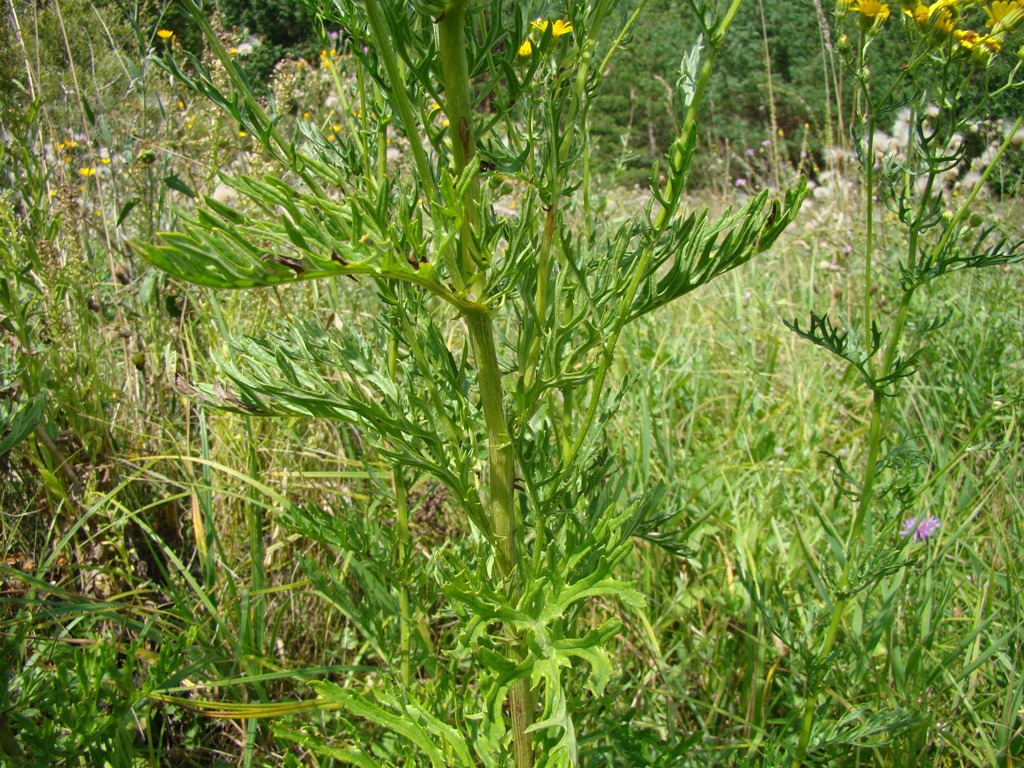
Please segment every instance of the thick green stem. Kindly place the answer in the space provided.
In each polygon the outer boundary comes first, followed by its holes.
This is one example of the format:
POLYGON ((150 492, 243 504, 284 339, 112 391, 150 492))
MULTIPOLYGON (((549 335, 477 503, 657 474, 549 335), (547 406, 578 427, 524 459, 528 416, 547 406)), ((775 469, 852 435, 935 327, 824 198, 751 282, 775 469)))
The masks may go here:
MULTIPOLYGON (((521 592, 518 571, 519 533, 514 502, 514 454, 504 414, 504 395, 490 311, 482 306, 464 311, 472 350, 476 363, 481 406, 487 431, 488 456, 486 512, 488 533, 495 545, 498 569, 505 586, 514 596, 521 592)), ((443 16, 437 20, 446 112, 452 132, 451 141, 455 176, 461 176, 472 161, 476 152, 465 35, 467 0, 456 0, 447 4, 443 16)), ((479 181, 474 177, 462 198, 463 222, 459 240, 459 258, 455 261, 463 273, 466 285, 470 289, 483 283, 485 268, 475 257, 474 235, 479 225, 479 181)), ((513 755, 516 768, 532 768, 534 761, 531 735, 526 731, 533 722, 533 704, 529 681, 524 679, 511 685, 508 697, 513 736, 513 755)), ((510 633, 511 656, 522 657, 521 639, 510 633)))
MULTIPOLYGON (((499 572, 509 589, 517 592, 522 588, 517 584, 518 542, 518 524, 514 504, 514 455, 504 414, 502 382, 495 344, 493 324, 488 313, 481 311, 465 315, 471 344, 477 365, 478 383, 488 437, 487 506, 499 572)), ((533 702, 528 680, 523 679, 513 684, 507 697, 513 729, 513 751, 516 768, 533 768, 532 740, 527 730, 533 721, 533 702)), ((512 635, 513 655, 521 655, 519 638, 512 635)))
MULTIPOLYGON (((460 177, 476 153, 476 142, 473 124, 473 113, 469 90, 469 76, 465 35, 467 0, 460 0, 447 5, 442 18, 437 22, 438 29, 442 75, 445 88, 445 111, 448 117, 451 134, 451 142, 455 176, 460 177)), ((478 225, 479 181, 475 176, 463 196, 463 222, 459 263, 469 287, 474 283, 472 277, 477 271, 472 234, 478 225)))
POLYGON ((516 564, 516 529, 513 490, 514 456, 507 429, 503 407, 503 390, 494 340, 493 323, 484 311, 466 315, 470 339, 477 366, 481 403, 488 436, 488 468, 487 485, 490 526, 497 552, 499 569, 503 578, 511 577, 516 564))

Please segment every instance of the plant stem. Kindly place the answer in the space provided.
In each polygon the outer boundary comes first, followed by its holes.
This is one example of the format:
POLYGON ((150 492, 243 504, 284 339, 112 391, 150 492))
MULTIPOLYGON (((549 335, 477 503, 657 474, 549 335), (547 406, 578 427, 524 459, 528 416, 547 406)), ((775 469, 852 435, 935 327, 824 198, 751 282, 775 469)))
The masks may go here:
MULTIPOLYGON (((515 598, 521 591, 518 573, 519 530, 514 503, 514 454, 505 419, 503 389, 490 310, 482 306, 464 311, 477 370, 480 399, 487 431, 488 458, 487 481, 487 515, 500 577, 515 598)), ((448 4, 443 15, 437 22, 446 112, 452 132, 452 151, 455 175, 460 177, 476 154, 465 35, 467 0, 457 0, 448 4)), ((514 765, 518 768, 532 768, 534 761, 531 735, 526 731, 532 725, 534 707, 528 679, 521 679, 510 685, 508 703, 512 725, 514 765)), ((474 231, 479 225, 479 182, 475 177, 467 188, 462 201, 464 218, 459 246, 460 257, 456 262, 465 273, 467 288, 482 284, 485 270, 474 257, 474 231)), ((521 639, 509 629, 510 657, 518 659, 523 655, 521 639)))
POLYGON ((653 223, 654 235, 660 234, 670 222, 677 210, 689 175, 689 165, 693 157, 684 157, 684 149, 691 140, 691 134, 696 131, 698 112, 704 101, 704 95, 718 55, 723 45, 724 37, 740 8, 743 0, 732 0, 726 14, 708 33, 708 51, 700 71, 679 135, 670 148, 667 155, 672 169, 661 195, 665 203, 658 212, 653 223))
MULTIPOLYGON (((409 529, 408 496, 402 467, 397 464, 392 467, 392 484, 395 497, 397 517, 397 569, 399 588, 399 642, 400 672, 403 685, 408 689, 411 679, 411 621, 407 577, 407 566, 411 548, 409 529)), ((398 340, 393 335, 388 344, 388 371, 390 379, 397 384, 398 340)))
MULTIPOLYGON (((514 505, 514 455, 505 420, 501 377, 494 339, 493 323, 488 313, 480 311, 465 314, 478 374, 478 384, 488 437, 487 507, 496 548, 496 557, 499 573, 510 589, 517 592, 522 589, 517 583, 518 543, 518 527, 514 505)), ((507 698, 513 727, 513 752, 516 768, 532 768, 534 761, 531 737, 527 730, 533 721, 533 701, 528 679, 521 679, 512 684, 507 698)), ((522 655, 520 638, 510 635, 512 656, 522 655)))
POLYGON ((411 149, 419 178, 424 194, 429 202, 436 201, 436 190, 426 153, 421 141, 419 127, 406 88, 404 75, 395 52, 379 2, 370 1, 365 4, 372 38, 383 63, 388 77, 392 99, 411 149))
MULTIPOLYGON (((872 525, 865 526, 872 506, 874 485, 877 478, 883 431, 882 424, 884 415, 885 397, 880 386, 873 389, 868 453, 857 512, 846 543, 846 559, 839 587, 839 597, 833 609, 833 615, 817 657, 817 662, 822 663, 829 657, 837 639, 839 627, 849 598, 845 593, 850 581, 851 549, 854 541, 863 535, 870 546, 872 525)), ((904 291, 899 312, 884 353, 879 377, 883 379, 889 375, 909 313, 909 308, 914 290, 904 291)), ((817 700, 818 689, 817 681, 809 682, 799 740, 793 766, 799 768, 805 756, 813 729, 814 711, 817 700)))
MULTIPOLYGON (((445 112, 448 118, 451 132, 451 142, 455 176, 460 177, 476 153, 476 141, 473 126, 473 114, 469 91, 469 73, 466 55, 465 27, 467 0, 449 3, 442 17, 437 22, 440 47, 440 56, 445 99, 445 112)), ((458 264, 462 269, 468 287, 472 285, 474 272, 478 278, 482 278, 482 270, 478 271, 474 257, 474 241, 472 234, 479 222, 479 181, 475 175, 463 196, 463 221, 458 264)))

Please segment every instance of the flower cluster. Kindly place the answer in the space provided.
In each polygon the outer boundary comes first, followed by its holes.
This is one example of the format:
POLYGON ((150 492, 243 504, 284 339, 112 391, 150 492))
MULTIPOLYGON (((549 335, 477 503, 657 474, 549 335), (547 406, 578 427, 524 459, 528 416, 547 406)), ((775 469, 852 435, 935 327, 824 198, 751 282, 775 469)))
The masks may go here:
MULTIPOLYGON (((922 0, 900 0, 903 14, 911 25, 936 44, 952 41, 952 50, 969 56, 979 63, 986 64, 1002 49, 1008 36, 1024 23, 1024 0, 994 0, 988 4, 970 3, 959 0, 935 0, 929 3, 922 0), (969 28, 965 24, 972 19, 971 11, 980 6, 985 13, 984 32, 969 28)), ((890 17, 890 5, 879 0, 837 0, 836 9, 840 17, 857 13, 862 32, 875 35, 890 17)), ((975 13, 974 18, 980 20, 975 13)))
POLYGON ((531 37, 539 34, 540 38, 535 41, 539 44, 548 39, 556 40, 564 35, 572 33, 573 27, 571 23, 558 19, 553 22, 537 19, 531 23, 531 34, 521 44, 518 50, 518 56, 525 58, 531 56, 535 50, 534 42, 531 37), (550 38, 547 36, 550 28, 550 38))

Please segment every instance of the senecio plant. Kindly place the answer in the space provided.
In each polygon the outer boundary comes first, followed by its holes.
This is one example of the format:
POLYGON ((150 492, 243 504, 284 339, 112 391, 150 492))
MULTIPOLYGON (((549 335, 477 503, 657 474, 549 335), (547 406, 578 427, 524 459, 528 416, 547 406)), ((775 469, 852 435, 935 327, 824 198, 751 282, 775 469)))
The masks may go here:
MULTIPOLYGON (((666 514, 658 494, 629 498, 616 478, 601 433, 631 378, 611 375, 617 345, 626 327, 768 249, 793 219, 805 193, 803 182, 774 198, 766 191, 716 218, 683 203, 709 77, 741 0, 724 5, 694 0, 687 7, 702 42, 684 59, 672 98, 679 134, 651 175, 650 202, 614 226, 594 199, 587 121, 604 73, 645 4, 626 17, 612 0, 566 3, 556 14, 527 2, 305 0, 316 19, 347 49, 351 73, 339 74, 339 109, 347 129, 335 132, 301 119, 290 136, 274 104, 260 100, 194 0, 182 0, 216 57, 215 70, 174 47, 161 62, 177 79, 220 105, 280 168, 270 176, 224 175, 238 197, 232 206, 209 197, 155 242, 135 245, 148 261, 184 281, 220 289, 247 289, 345 277, 347 290, 371 293, 380 311, 372 328, 300 320, 264 339, 240 339, 222 367, 231 384, 196 389, 221 405, 252 414, 299 414, 353 424, 391 465, 395 529, 393 611, 398 621, 361 622, 384 666, 367 685, 314 684, 324 703, 400 737, 403 765, 460 766, 571 766, 579 762, 574 716, 586 695, 599 694, 613 670, 606 651, 621 625, 613 618, 595 622, 592 601, 627 606, 643 598, 615 573, 637 537, 660 541, 666 514), (409 488, 426 476, 444 485, 472 546, 444 550, 431 565, 461 625, 457 649, 435 649, 407 589, 415 555, 409 533, 409 488), (454 654, 464 690, 454 712, 432 712, 417 685, 423 670, 436 670, 441 652, 454 654), (388 152, 391 135, 405 144, 403 165, 388 152), (512 190, 517 208, 494 204, 512 190)), ((302 532, 344 549, 356 546, 327 511, 305 508, 281 511, 302 532)), ((308 732, 289 736, 353 766, 380 766, 378 743, 330 745, 308 732)), ((310 578, 327 593, 341 590, 311 566, 310 578)), ((346 604, 353 616, 366 606, 346 604)))
MULTIPOLYGON (((827 603, 802 605, 799 618, 779 599, 771 609, 762 584, 750 590, 773 630, 795 653, 794 665, 806 676, 806 695, 794 750, 784 760, 786 765, 816 764, 853 745, 881 745, 897 732, 910 732, 908 762, 926 761, 927 701, 936 679, 949 674, 940 667, 930 672, 920 650, 902 657, 896 648, 886 663, 892 675, 878 701, 859 709, 842 700, 841 669, 878 669, 870 654, 893 624, 903 571, 919 559, 914 550, 929 546, 943 524, 942 510, 921 505, 930 490, 963 454, 938 467, 896 421, 894 404, 904 381, 915 373, 925 336, 950 322, 954 313, 928 312, 927 285, 959 270, 1000 267, 1024 260, 1024 244, 1015 223, 984 215, 981 203, 1007 149, 1021 142, 1024 3, 947 0, 887 4, 871 0, 839 0, 834 8, 839 27, 837 50, 854 79, 856 120, 852 138, 863 178, 861 290, 846 298, 838 320, 812 312, 808 323, 786 323, 799 335, 837 356, 866 389, 868 428, 858 468, 835 456, 835 480, 850 509, 841 526, 825 521, 831 558, 817 557, 811 565, 826 587, 827 603), (902 58, 893 81, 877 87, 872 78, 872 57, 882 36, 895 38, 902 58), (965 139, 988 130, 990 144, 981 154, 965 139), (995 104, 1012 105, 1010 116, 993 114, 995 104), (880 132, 896 124, 895 137, 880 132), (879 237, 881 221, 891 234, 879 237)), ((929 643, 936 633, 924 630, 929 643)))

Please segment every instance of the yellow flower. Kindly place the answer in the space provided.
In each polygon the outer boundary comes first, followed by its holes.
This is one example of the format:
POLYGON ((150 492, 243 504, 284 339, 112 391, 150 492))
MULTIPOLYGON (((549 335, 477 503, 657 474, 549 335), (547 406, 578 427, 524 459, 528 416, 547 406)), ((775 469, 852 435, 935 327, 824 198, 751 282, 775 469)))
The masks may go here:
POLYGON ((984 9, 987 16, 986 26, 993 29, 993 32, 1004 30, 1013 30, 1024 18, 1024 8, 1019 0, 996 0, 989 6, 985 6, 984 9))
POLYGON ((108 157, 101 157, 100 159, 100 163, 104 165, 108 165, 111 163, 111 159, 108 157))
POLYGON ((529 57, 533 51, 533 47, 531 41, 527 38, 522 43, 518 50, 518 55, 521 57, 529 57))
POLYGON ((96 169, 93 167, 84 167, 79 169, 80 175, 86 178, 92 177, 96 173, 96 169))
POLYGON ((961 50, 968 54, 972 62, 986 67, 990 65, 994 57, 1001 49, 1002 41, 1000 37, 995 35, 982 35, 972 30, 958 30, 954 33, 961 50))
POLYGON ((174 33, 170 30, 166 29, 157 29, 157 34, 161 39, 166 40, 172 37, 174 33))
POLYGON ((967 50, 973 50, 986 51, 991 54, 997 53, 1001 48, 1001 41, 996 35, 982 35, 972 30, 957 30, 954 35, 961 47, 967 50))
POLYGON ((571 22, 566 22, 560 19, 557 20, 552 23, 546 20, 537 19, 530 24, 542 34, 545 34, 550 25, 552 29, 552 37, 556 39, 563 35, 571 33, 573 29, 571 22))
POLYGON ((940 37, 946 37, 954 31, 956 20, 954 13, 958 0, 939 0, 929 5, 919 3, 913 11, 904 11, 907 15, 914 19, 920 29, 926 33, 934 30, 940 37))
POLYGON ((888 4, 879 2, 879 0, 853 0, 851 6, 851 10, 860 13, 864 19, 875 20, 879 22, 883 22, 888 19, 890 12, 888 4))

